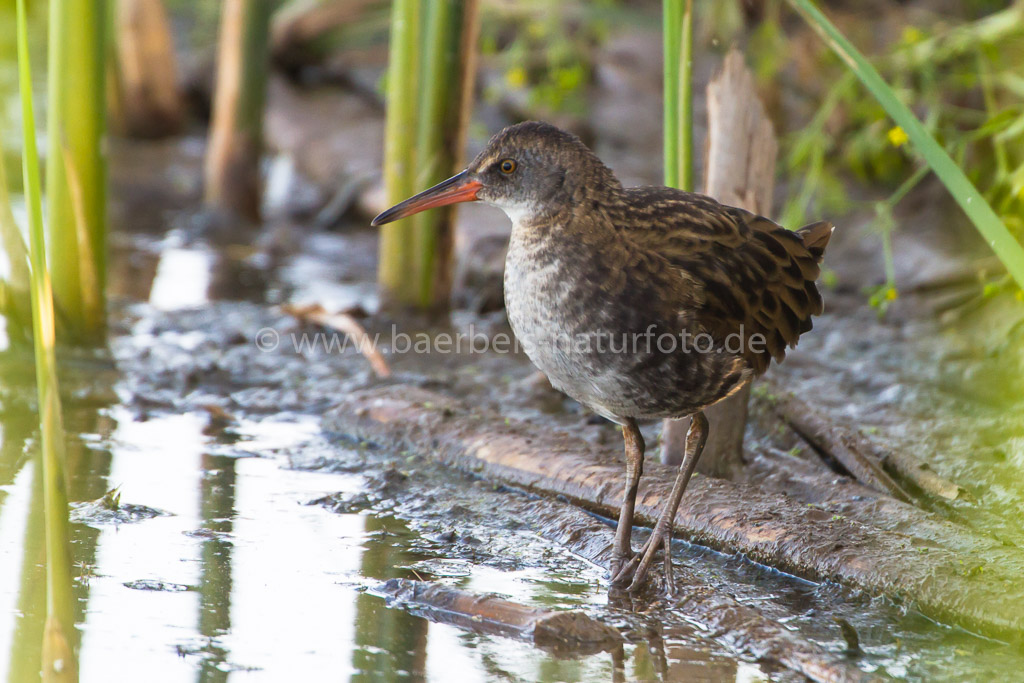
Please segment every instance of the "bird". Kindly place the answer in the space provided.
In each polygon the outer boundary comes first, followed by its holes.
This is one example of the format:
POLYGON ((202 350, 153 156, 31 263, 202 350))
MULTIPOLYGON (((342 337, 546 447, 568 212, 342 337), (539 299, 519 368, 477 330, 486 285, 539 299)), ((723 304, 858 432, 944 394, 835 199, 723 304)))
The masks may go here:
POLYGON ((823 220, 792 231, 752 212, 722 204, 708 196, 663 186, 627 187, 577 136, 546 123, 527 120, 500 130, 462 172, 378 214, 371 225, 379 226, 430 208, 478 200, 502 209, 513 222, 504 271, 504 300, 509 323, 527 355, 557 389, 622 428, 626 465, 625 488, 613 545, 611 587, 636 592, 644 585, 657 551, 664 545, 666 590, 672 590, 670 550, 672 521, 708 437, 709 424, 703 410, 731 395, 779 361, 824 309, 816 281, 834 225, 823 220), (670 494, 645 545, 636 554, 631 547, 635 505, 646 445, 638 423, 651 419, 691 417, 683 457, 670 494))

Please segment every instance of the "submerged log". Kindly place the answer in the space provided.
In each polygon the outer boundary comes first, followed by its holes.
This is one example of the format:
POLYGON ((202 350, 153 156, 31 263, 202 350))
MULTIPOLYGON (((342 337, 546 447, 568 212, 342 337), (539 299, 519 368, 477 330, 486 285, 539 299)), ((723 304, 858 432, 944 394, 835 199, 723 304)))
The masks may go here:
MULTIPOLYGON (((1024 636, 1024 588, 1017 579, 1024 571, 1024 553, 1021 549, 966 530, 894 500, 889 507, 897 507, 901 519, 896 528, 875 526, 751 487, 699 476, 693 480, 673 523, 676 535, 727 552, 744 554, 753 560, 813 581, 833 581, 910 603, 927 616, 994 636, 1017 640, 1024 636)), ((618 514, 623 467, 616 454, 564 434, 487 413, 473 412, 457 400, 412 387, 398 385, 350 393, 325 419, 325 428, 375 443, 392 450, 419 453, 482 476, 547 494, 564 496, 589 509, 613 518, 618 514)), ((637 500, 637 520, 652 525, 670 488, 674 470, 648 462, 637 500)))
MULTIPOLYGON (((673 609, 666 616, 674 615, 691 623, 698 623, 719 642, 736 652, 764 662, 773 662, 805 676, 812 681, 829 682, 873 680, 849 662, 835 656, 749 605, 742 604, 736 598, 699 580, 684 568, 677 565, 674 569, 676 594, 682 596, 672 604, 673 609)), ((524 514, 525 519, 540 535, 565 547, 575 554, 606 569, 610 567, 613 550, 613 529, 580 511, 567 523, 565 509, 557 509, 550 504, 533 504, 524 514)))
POLYGON ((493 595, 483 595, 443 585, 405 579, 392 579, 370 591, 409 608, 433 620, 476 632, 531 640, 537 647, 557 653, 590 654, 611 650, 621 646, 622 640, 619 632, 579 611, 558 611, 533 608, 493 595))

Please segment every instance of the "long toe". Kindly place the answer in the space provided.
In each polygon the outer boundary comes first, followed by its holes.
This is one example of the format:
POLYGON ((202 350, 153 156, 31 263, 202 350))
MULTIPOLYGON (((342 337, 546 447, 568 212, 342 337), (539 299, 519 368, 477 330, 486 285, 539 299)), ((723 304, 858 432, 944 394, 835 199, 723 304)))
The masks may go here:
POLYGON ((635 555, 624 560, 618 558, 612 563, 611 580, 611 585, 616 588, 624 588, 631 585, 636 569, 641 559, 641 555, 635 555))
POLYGON ((633 565, 635 568, 628 590, 632 593, 638 592, 643 586, 648 576, 654 557, 658 550, 664 543, 666 534, 659 524, 652 533, 644 547, 643 554, 638 563, 633 565))

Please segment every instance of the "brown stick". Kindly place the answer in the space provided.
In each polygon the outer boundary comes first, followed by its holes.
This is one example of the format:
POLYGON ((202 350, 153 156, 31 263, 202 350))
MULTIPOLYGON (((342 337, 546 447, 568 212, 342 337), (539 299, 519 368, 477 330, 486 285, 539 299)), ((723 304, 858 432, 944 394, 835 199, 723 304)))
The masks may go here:
POLYGON ((927 494, 950 500, 973 498, 966 489, 941 477, 925 463, 911 454, 884 449, 852 430, 837 424, 805 401, 788 392, 772 393, 773 408, 776 414, 818 449, 835 458, 859 481, 872 488, 889 494, 905 502, 910 502, 910 496, 886 473, 887 469, 927 494))
POLYGON ((262 190, 259 164, 262 152, 262 127, 267 75, 267 39, 271 4, 265 0, 225 0, 222 7, 218 54, 216 89, 204 171, 206 203, 233 212, 254 222, 259 222, 262 190))
POLYGON ((318 304, 313 304, 304 306, 290 305, 283 305, 280 310, 294 317, 300 322, 317 324, 338 331, 351 337, 355 343, 355 348, 366 357, 377 376, 383 378, 390 377, 391 371, 386 361, 362 326, 350 315, 343 312, 329 313, 318 304))
MULTIPOLYGON (((762 215, 771 215, 777 145, 771 122, 757 96, 752 75, 745 65, 742 53, 734 49, 727 54, 721 70, 707 86, 708 131, 704 192, 724 203, 746 209, 762 215)), ((698 471, 708 475, 728 478, 742 466, 743 441, 750 389, 748 384, 732 396, 704 411, 710 425, 708 442, 698 465, 698 471)), ((666 420, 663 429, 662 462, 667 465, 681 462, 689 418, 682 420, 666 420)))
MULTIPOLYGON (((1024 573, 1024 551, 939 520, 912 507, 895 502, 891 506, 898 518, 890 529, 847 518, 840 509, 834 512, 805 505, 784 496, 719 480, 695 476, 674 520, 675 535, 728 552, 741 553, 754 560, 810 580, 831 580, 865 590, 871 594, 885 593, 911 602, 926 615, 998 637, 1024 637, 1024 588, 1017 579, 1024 573)), ((391 450, 415 452, 496 480, 553 495, 561 495, 612 518, 619 512, 622 466, 613 450, 594 453, 595 447, 582 440, 489 414, 472 413, 456 400, 412 387, 398 385, 349 394, 325 418, 325 428, 375 442, 391 450)), ((648 473, 641 485, 636 512, 641 523, 652 524, 669 491, 673 470, 648 463, 648 473)))

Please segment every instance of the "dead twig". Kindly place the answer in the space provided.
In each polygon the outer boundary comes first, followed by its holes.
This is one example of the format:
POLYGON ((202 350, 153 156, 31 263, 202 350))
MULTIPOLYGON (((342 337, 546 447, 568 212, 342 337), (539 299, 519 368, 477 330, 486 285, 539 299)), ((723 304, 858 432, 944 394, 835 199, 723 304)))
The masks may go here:
POLYGON ((910 495, 892 479, 887 472, 927 494, 949 500, 973 498, 966 489, 941 477, 924 462, 912 454, 884 449, 858 433, 832 421, 808 403, 788 392, 777 392, 769 383, 772 406, 776 414, 816 448, 834 458, 860 482, 905 502, 910 502, 910 495))
POLYGON ((386 378, 391 376, 390 368, 373 341, 353 316, 345 312, 329 313, 320 304, 302 305, 282 305, 281 310, 285 313, 294 317, 301 323, 313 323, 346 334, 354 340, 356 349, 366 357, 376 375, 382 378, 386 378))

